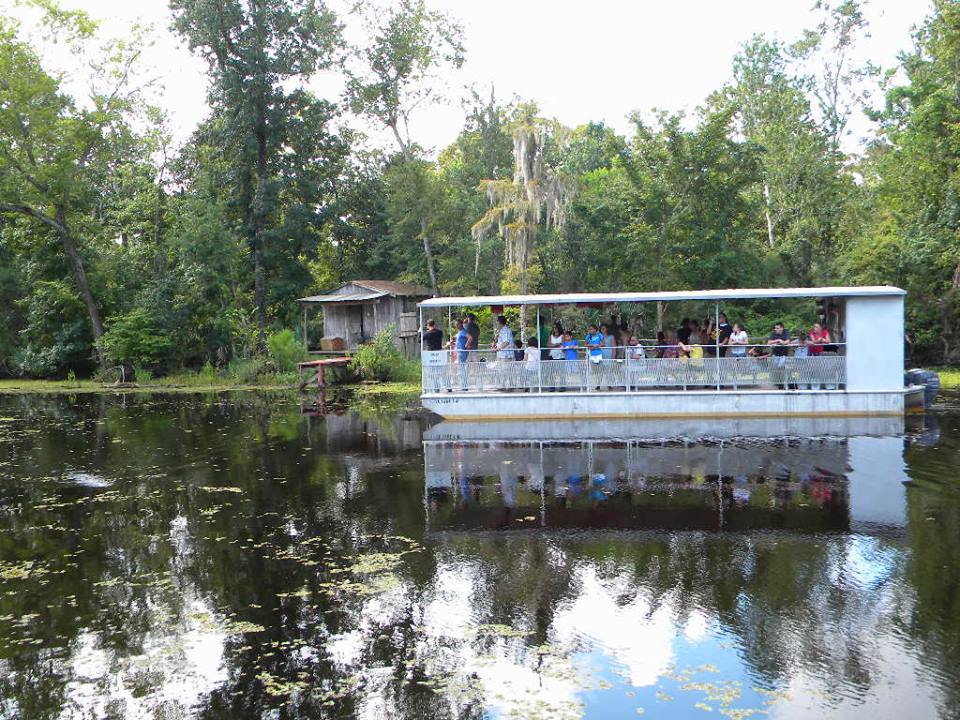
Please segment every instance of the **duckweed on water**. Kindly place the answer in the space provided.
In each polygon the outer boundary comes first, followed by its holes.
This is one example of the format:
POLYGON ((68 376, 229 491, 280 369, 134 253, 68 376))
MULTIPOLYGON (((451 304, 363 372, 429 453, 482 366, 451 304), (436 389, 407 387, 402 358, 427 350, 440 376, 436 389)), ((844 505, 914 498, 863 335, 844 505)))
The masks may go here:
POLYGON ((26 560, 28 561, 10 562, 0 562, 0 579, 4 581, 34 579, 48 574, 52 571, 45 565, 36 561, 26 560))
MULTIPOLYGON (((4 483, 0 490, 0 645, 8 650, 15 678, 0 677, 0 692, 23 704, 31 672, 42 672, 47 684, 29 691, 54 715, 63 703, 79 716, 229 718, 243 716, 340 717, 380 713, 386 717, 493 716, 514 720, 599 718, 629 716, 754 718, 786 708, 833 712, 850 706, 814 688, 796 700, 777 688, 798 676, 812 685, 825 682, 806 666, 788 666, 776 677, 765 671, 769 640, 717 625, 731 611, 747 626, 756 619, 711 601, 716 577, 755 609, 771 607, 764 570, 787 560, 812 584, 775 588, 797 596, 779 605, 786 621, 804 630, 802 650, 817 651, 822 621, 792 612, 831 592, 842 594, 844 626, 883 642, 886 615, 857 615, 865 591, 854 584, 836 588, 822 582, 850 556, 848 544, 870 545, 894 559, 879 607, 898 607, 896 591, 919 575, 909 552, 928 552, 936 543, 906 547, 924 527, 884 537, 863 537, 835 528, 835 533, 665 533, 620 538, 619 530, 604 528, 605 536, 532 526, 558 512, 575 521, 578 499, 551 508, 549 492, 525 506, 522 491, 506 523, 502 507, 478 520, 500 494, 467 492, 424 497, 425 462, 417 423, 408 416, 384 433, 373 417, 302 418, 294 402, 204 397, 61 405, 53 413, 19 417, 20 407, 0 412, 4 483), (689 661, 652 676, 638 646, 655 627, 659 651, 689 661), (707 620, 707 651, 684 634, 682 610, 692 598, 707 620), (64 480, 70 467, 109 480, 110 488, 64 480), (461 518, 441 531, 448 514, 461 518), (615 621, 624 632, 606 635, 615 621)), ((911 496, 910 518, 947 517, 947 509, 931 505, 932 486, 911 496)), ((621 498, 609 495, 589 522, 602 522, 621 498)), ((656 497, 649 488, 628 498, 627 510, 656 497)), ((888 656, 908 664, 917 658, 888 643, 888 656)), ((790 503, 791 510, 815 516, 813 503, 790 503)), ((504 467, 527 473, 529 464, 508 458, 504 467)), ((947 667, 925 651, 922 666, 947 667)), ((870 685, 884 677, 885 662, 878 661, 870 685)), ((847 666, 829 668, 843 681, 847 666)), ((734 520, 750 510, 730 507, 734 520)))

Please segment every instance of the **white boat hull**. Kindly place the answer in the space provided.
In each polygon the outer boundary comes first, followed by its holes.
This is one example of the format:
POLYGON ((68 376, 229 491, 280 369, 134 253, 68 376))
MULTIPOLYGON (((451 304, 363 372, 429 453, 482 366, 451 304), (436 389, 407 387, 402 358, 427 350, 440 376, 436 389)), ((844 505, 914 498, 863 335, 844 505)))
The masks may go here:
POLYGON ((427 393, 422 396, 422 406, 445 418, 467 420, 590 418, 645 418, 702 417, 725 418, 800 416, 839 416, 903 415, 905 408, 905 390, 891 391, 851 391, 799 390, 790 392, 754 390, 696 391, 662 392, 553 392, 427 393))

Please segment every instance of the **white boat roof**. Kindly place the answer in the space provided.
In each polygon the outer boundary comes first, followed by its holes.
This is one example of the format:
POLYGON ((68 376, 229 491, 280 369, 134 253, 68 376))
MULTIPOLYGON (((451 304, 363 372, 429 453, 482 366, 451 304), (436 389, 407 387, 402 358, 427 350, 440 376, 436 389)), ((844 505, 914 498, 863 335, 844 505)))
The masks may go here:
POLYGON ((861 286, 856 287, 771 288, 749 289, 680 290, 676 291, 600 293, 584 293, 445 297, 430 298, 419 303, 419 307, 428 308, 459 306, 488 306, 548 305, 582 303, 592 304, 601 303, 674 301, 731 301, 741 299, 781 298, 905 296, 905 290, 891 286, 861 286))

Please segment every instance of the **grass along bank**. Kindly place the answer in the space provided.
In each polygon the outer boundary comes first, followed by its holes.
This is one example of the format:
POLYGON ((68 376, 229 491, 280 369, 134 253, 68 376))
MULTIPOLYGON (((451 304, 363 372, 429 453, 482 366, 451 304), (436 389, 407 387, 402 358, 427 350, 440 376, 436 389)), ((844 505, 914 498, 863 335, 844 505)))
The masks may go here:
POLYGON ((939 375, 942 389, 960 389, 960 367, 936 367, 931 369, 939 375))
POLYGON ((126 392, 206 392, 236 390, 268 390, 295 389, 298 383, 296 373, 288 377, 280 376, 249 382, 235 381, 227 378, 205 377, 198 373, 173 375, 161 378, 156 378, 128 385, 105 384, 94 380, 54 380, 8 379, 0 380, 0 394, 25 394, 29 393, 52 394, 103 393, 126 392))
MULTIPOLYGON (((235 390, 296 390, 300 381, 297 373, 276 373, 250 380, 227 377, 201 372, 185 372, 157 378, 144 379, 132 385, 117 386, 93 380, 0 379, 0 394, 69 394, 135 392, 215 392, 235 390)), ((381 398, 404 398, 420 394, 420 382, 363 382, 339 384, 332 387, 347 389, 357 397, 375 401, 381 398)), ((305 392, 317 392, 308 387, 305 392)))

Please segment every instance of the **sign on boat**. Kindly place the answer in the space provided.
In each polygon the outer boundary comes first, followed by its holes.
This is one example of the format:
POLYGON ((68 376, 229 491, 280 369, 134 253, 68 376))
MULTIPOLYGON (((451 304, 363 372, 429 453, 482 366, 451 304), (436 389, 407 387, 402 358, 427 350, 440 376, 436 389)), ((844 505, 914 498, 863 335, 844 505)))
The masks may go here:
POLYGON ((902 415, 906 409, 923 406, 923 387, 904 385, 904 289, 887 286, 759 289, 445 297, 431 298, 418 304, 422 328, 425 316, 435 314, 441 319, 453 319, 454 309, 490 307, 496 312, 512 307, 533 309, 539 338, 541 309, 572 305, 583 308, 647 304, 706 303, 718 325, 725 305, 741 301, 788 299, 808 299, 818 301, 833 332, 830 342, 807 354, 791 347, 787 353, 773 352, 761 342, 754 353, 736 355, 715 338, 701 343, 701 352, 682 358, 665 353, 642 353, 606 348, 599 352, 582 347, 558 360, 545 353, 529 360, 515 360, 512 350, 422 350, 422 405, 441 416, 461 420, 592 418, 761 417, 806 416, 816 417, 902 415))

